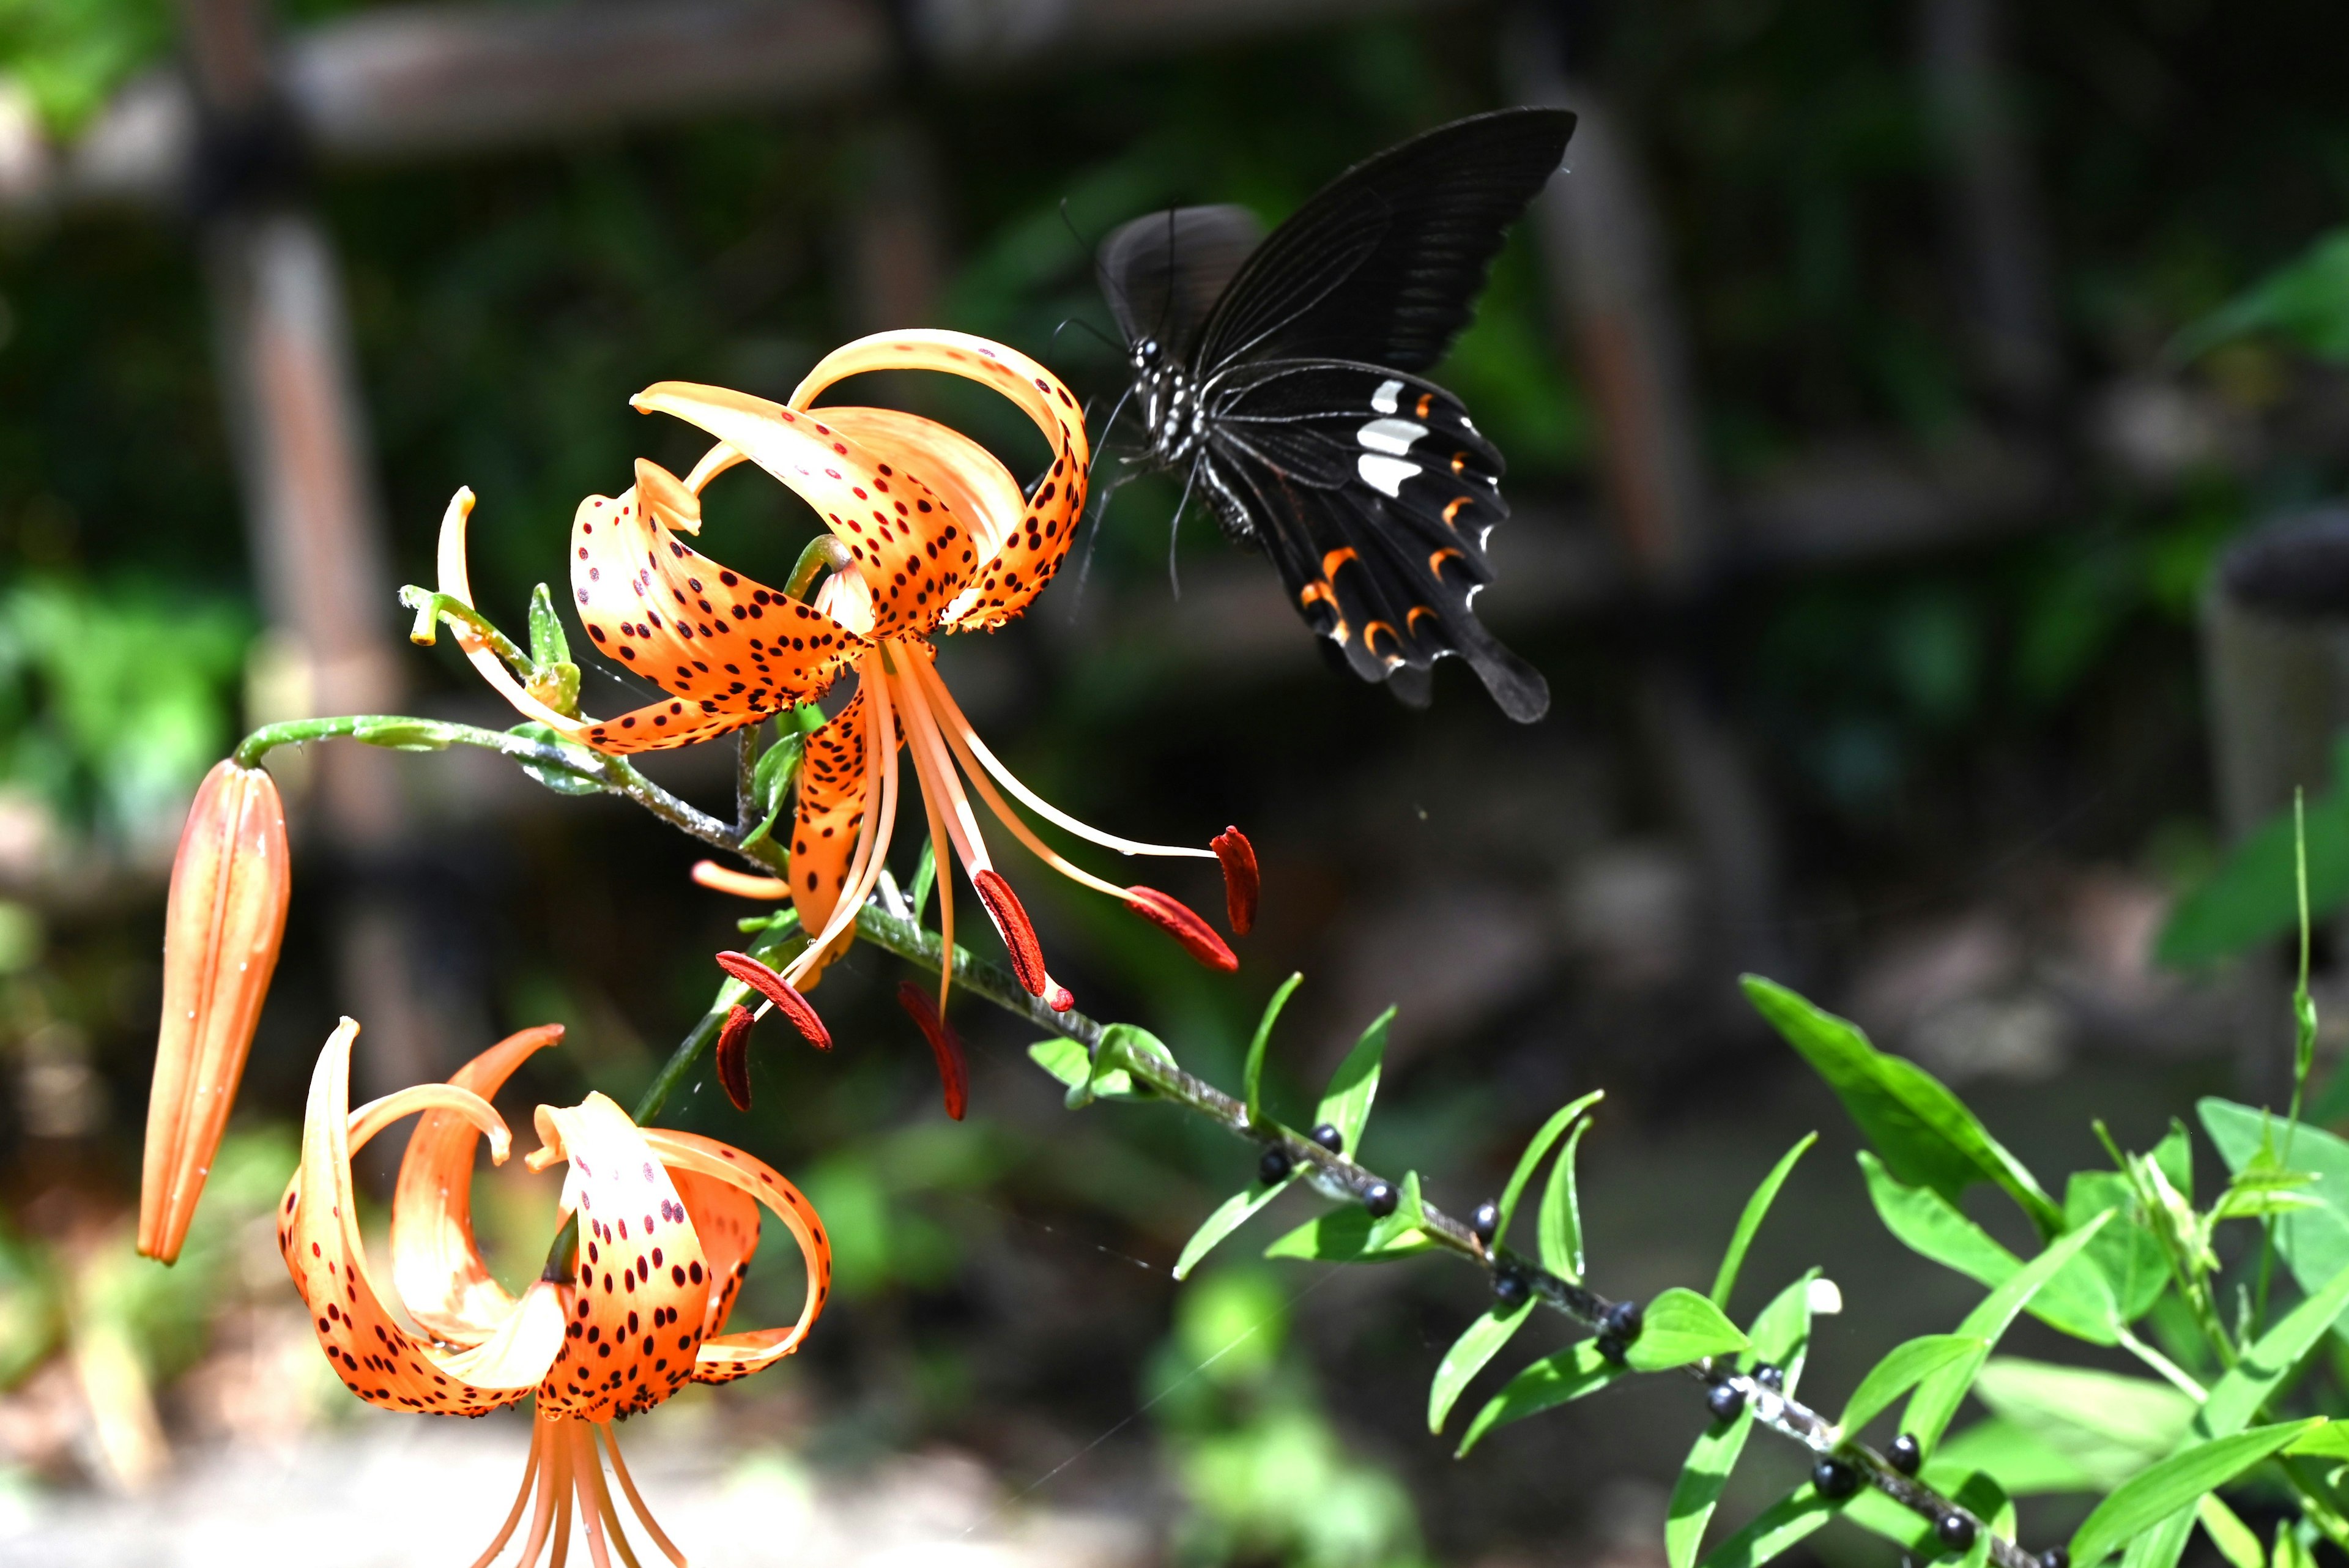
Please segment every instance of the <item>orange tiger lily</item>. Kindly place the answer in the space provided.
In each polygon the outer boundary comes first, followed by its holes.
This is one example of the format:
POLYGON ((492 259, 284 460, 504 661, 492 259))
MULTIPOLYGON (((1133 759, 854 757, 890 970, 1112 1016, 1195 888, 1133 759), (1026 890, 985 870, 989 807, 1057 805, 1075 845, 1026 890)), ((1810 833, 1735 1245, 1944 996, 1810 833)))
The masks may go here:
POLYGON ((533 1169, 569 1162, 556 1220, 576 1216, 578 1245, 516 1299, 489 1274, 472 1238, 469 1189, 477 1142, 487 1136, 493 1163, 507 1158, 511 1134, 489 1100, 527 1055, 561 1039, 558 1024, 526 1030, 488 1049, 443 1084, 418 1085, 349 1110, 350 1050, 359 1026, 347 1017, 322 1050, 308 1094, 302 1156, 278 1216, 281 1251, 330 1364, 360 1399, 393 1409, 474 1416, 536 1396, 530 1459, 514 1505, 476 1568, 498 1556, 530 1505, 533 1518, 519 1563, 527 1568, 551 1542, 554 1568, 565 1562, 574 1508, 595 1562, 606 1563, 608 1543, 634 1563, 605 1473, 605 1461, 643 1530, 679 1568, 686 1559, 653 1521, 617 1449, 610 1422, 663 1402, 688 1381, 722 1383, 754 1372, 799 1349, 828 1296, 831 1250, 818 1217, 790 1181, 748 1154, 697 1135, 639 1127, 600 1093, 572 1107, 538 1106, 534 1124, 543 1146, 525 1161, 533 1169), (360 1236, 349 1160, 369 1137, 405 1116, 419 1113, 394 1190, 390 1241, 393 1290, 420 1333, 406 1331, 389 1313, 360 1236), (742 1333, 723 1332, 759 1236, 761 1204, 790 1230, 806 1262, 806 1298, 795 1325, 742 1333))
MULTIPOLYGON (((1073 1000, 1050 975, 1028 916, 993 862, 964 783, 1007 829, 1057 871, 1158 923, 1211 968, 1237 968, 1230 948, 1203 919, 1163 891, 1112 883, 1075 867, 1043 842, 1003 794, 1079 836, 1123 854, 1216 859, 1249 884, 1227 898, 1234 914, 1255 909, 1254 861, 1211 848, 1146 844, 1101 832, 1056 809, 1019 781, 978 738, 935 670, 935 635, 997 628, 1021 612, 1061 566, 1084 507, 1090 451, 1079 406, 1057 377, 1017 350, 958 333, 922 330, 868 337, 827 355, 782 405, 714 387, 663 381, 636 395, 633 406, 685 419, 718 441, 683 480, 639 459, 634 486, 616 499, 591 496, 577 509, 572 540, 572 585, 582 620, 599 652, 664 687, 669 697, 606 721, 564 715, 539 700, 474 629, 452 627, 466 656, 518 710, 575 742, 614 754, 667 748, 717 737, 818 698, 852 671, 858 686, 846 706, 809 736, 798 781, 788 883, 741 877, 733 890, 793 899, 811 942, 781 973, 786 985, 808 986, 853 939, 853 921, 884 871, 901 795, 900 752, 910 759, 933 844, 958 858, 1028 991, 1064 1011, 1073 1000), (809 601, 743 577, 679 540, 700 528, 700 493, 711 477, 748 460, 812 505, 845 555, 809 601), (810 406, 833 382, 867 370, 942 370, 996 389, 1024 410, 1052 446, 1052 466, 1029 496, 993 455, 951 428, 895 410, 810 406)), ((464 544, 472 497, 460 490, 445 516, 439 556, 440 592, 471 607, 464 544)), ((955 915, 948 879, 940 877, 940 930, 951 947, 955 915)))

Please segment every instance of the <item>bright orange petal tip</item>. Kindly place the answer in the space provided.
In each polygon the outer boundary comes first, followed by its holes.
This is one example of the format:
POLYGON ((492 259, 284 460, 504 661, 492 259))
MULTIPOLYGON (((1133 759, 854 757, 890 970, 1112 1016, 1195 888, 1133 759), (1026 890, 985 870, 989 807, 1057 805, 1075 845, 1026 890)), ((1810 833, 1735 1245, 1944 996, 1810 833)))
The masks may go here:
POLYGON ((738 1111, 748 1112, 751 1107, 751 1090, 748 1061, 749 1038, 756 1017, 750 1009, 738 1004, 731 1009, 717 1041, 714 1056, 717 1076, 726 1095, 738 1111))
POLYGON ((1210 841, 1222 867, 1225 880, 1228 920, 1235 935, 1244 937, 1250 933, 1257 915, 1260 888, 1258 864, 1251 843, 1237 826, 1231 826, 1210 841))
POLYGON ((1135 885, 1125 889, 1127 907, 1170 932, 1204 966, 1227 972, 1237 970, 1237 956, 1206 920, 1181 902, 1155 889, 1135 885))
POLYGON ((743 872, 721 866, 712 860, 703 859, 694 865, 690 873, 693 882, 710 889, 740 898, 769 901, 781 901, 791 897, 788 883, 779 878, 743 872))
POLYGON ((823 1050, 831 1050, 833 1042, 827 1028, 805 998, 778 973, 749 954, 730 950, 716 954, 716 961, 727 974, 755 990, 771 1001, 811 1044, 823 1050))
POLYGON ((980 869, 972 874, 972 883, 1005 942, 1016 977, 1031 995, 1044 996, 1050 981, 1039 942, 1025 909, 1002 877, 991 869, 980 869))
POLYGON ((147 1125, 138 1241, 138 1251, 170 1264, 179 1254, 228 1116, 280 949, 290 894, 290 871, 282 800, 270 774, 229 760, 212 769, 199 789, 180 843, 170 888, 165 935, 163 1002, 147 1125))
POLYGON ((916 1024, 930 1045, 942 1083, 945 1107, 951 1119, 963 1120, 968 1102, 968 1069, 964 1049, 957 1034, 938 1012, 927 992, 911 981, 900 981, 896 996, 901 1007, 916 1024))

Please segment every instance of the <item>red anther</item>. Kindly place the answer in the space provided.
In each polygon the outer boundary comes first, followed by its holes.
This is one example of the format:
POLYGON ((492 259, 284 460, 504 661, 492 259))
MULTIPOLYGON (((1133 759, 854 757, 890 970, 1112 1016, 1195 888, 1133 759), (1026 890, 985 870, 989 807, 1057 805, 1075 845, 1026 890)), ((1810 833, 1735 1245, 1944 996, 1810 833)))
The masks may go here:
POLYGON ((832 1048, 832 1037, 820 1017, 802 995, 768 966, 747 954, 730 950, 717 953, 716 961, 726 973, 766 996, 813 1046, 827 1051, 832 1048))
POLYGON ((968 1099, 968 1069, 963 1045, 952 1026, 942 1018, 926 991, 911 981, 901 981, 896 994, 899 1004, 922 1032, 930 1045, 941 1080, 947 1114, 954 1120, 963 1119, 968 1099))
POLYGON ((1063 986, 1055 986, 1047 1000, 1051 1010, 1057 1012, 1066 1012, 1074 1006, 1074 998, 1072 992, 1063 986))
POLYGON ((1260 887, 1259 867, 1251 843, 1235 825, 1211 840, 1211 846, 1220 861, 1225 879, 1228 921, 1236 936, 1249 935, 1257 914, 1260 887))
POLYGON ((991 869, 982 869, 972 876, 973 884, 1005 942, 1016 977, 1031 995, 1043 996, 1049 978, 1040 946, 1025 910, 1000 875, 991 869))
POLYGON ((1134 886, 1123 889, 1129 908, 1173 934, 1197 961, 1209 968, 1229 972, 1237 969, 1237 960, 1226 943, 1200 916, 1170 896, 1147 887, 1134 886))
POLYGON ((714 1055, 717 1076, 729 1099, 739 1111, 748 1112, 751 1106, 751 1092, 748 1061, 748 1045, 755 1016, 749 1008, 737 1004, 731 1009, 719 1036, 714 1055))

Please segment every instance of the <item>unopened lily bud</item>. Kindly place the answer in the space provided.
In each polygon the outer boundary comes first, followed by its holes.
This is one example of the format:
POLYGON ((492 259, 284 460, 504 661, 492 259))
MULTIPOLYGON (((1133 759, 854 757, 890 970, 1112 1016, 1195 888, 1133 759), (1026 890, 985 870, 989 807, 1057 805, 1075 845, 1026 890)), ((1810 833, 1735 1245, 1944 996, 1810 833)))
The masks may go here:
POLYGON ((170 886, 165 937, 163 1003, 146 1134, 138 1251, 167 1263, 176 1261, 219 1143, 280 950, 290 895, 290 869, 282 800, 269 774, 229 761, 220 763, 202 782, 183 832, 170 886))

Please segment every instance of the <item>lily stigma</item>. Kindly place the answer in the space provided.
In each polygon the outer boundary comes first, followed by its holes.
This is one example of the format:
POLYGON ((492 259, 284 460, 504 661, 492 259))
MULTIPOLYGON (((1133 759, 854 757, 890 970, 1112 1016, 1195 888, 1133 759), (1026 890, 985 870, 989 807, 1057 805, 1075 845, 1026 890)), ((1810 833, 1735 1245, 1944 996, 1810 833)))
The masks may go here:
MULTIPOLYGON (((1018 350, 956 332, 916 329, 863 338, 826 355, 782 405, 717 387, 663 381, 636 395, 632 406, 687 420, 717 441, 682 479, 640 458, 633 486, 616 498, 588 496, 574 517, 571 580, 580 618, 600 653, 664 688, 667 697, 605 721, 552 706, 479 627, 453 616, 449 624, 469 660, 523 713, 573 742, 616 755, 708 741, 819 700, 844 675, 857 678, 853 697, 808 735, 797 782, 787 879, 725 873, 704 879, 730 891, 792 899, 809 940, 764 990, 819 1044, 829 1044, 811 1009, 792 1003, 854 940, 856 912, 881 885, 910 762, 934 850, 958 860, 1028 992, 1065 1012, 1074 999, 1050 973, 1031 921, 993 858, 973 801, 1055 871, 1157 923, 1209 967, 1236 969, 1232 950, 1205 919, 1165 892, 1097 877, 1054 851, 1012 804, 1120 855, 1217 859, 1237 934, 1245 934, 1257 900, 1255 855, 1235 828, 1206 847, 1148 844, 1100 831, 1060 810, 1020 782, 980 739, 935 669, 936 635, 994 629, 1020 614, 1060 568, 1083 511, 1090 450, 1080 407, 1056 376, 1018 350), (714 477, 749 461, 813 507, 830 533, 810 549, 829 573, 809 597, 776 591, 696 552, 678 536, 699 533, 702 491, 714 477), (996 389, 1026 412, 1051 446, 1052 464, 1029 495, 987 450, 949 426, 891 409, 811 405, 831 385, 852 374, 915 369, 946 372, 996 389)), ((473 496, 460 489, 444 514, 438 560, 440 596, 472 610, 465 544, 473 496)), ((939 1051, 951 965, 941 971, 934 1015, 908 1006, 939 1051)), ((951 952, 956 919, 949 877, 939 877, 939 931, 951 952)))
POLYGON ((277 1218, 280 1249, 329 1361, 351 1392, 373 1405, 427 1413, 475 1416, 535 1396, 532 1450, 513 1506, 475 1568, 487 1568, 531 1511, 519 1565, 566 1562, 574 1512, 596 1568, 637 1562, 614 1501, 614 1482, 643 1531, 678 1568, 687 1559, 653 1520, 617 1449, 611 1422, 661 1404, 688 1382, 723 1383, 758 1371, 798 1349, 823 1307, 830 1283, 830 1245, 814 1210, 789 1181, 750 1155, 699 1135, 636 1126, 616 1103, 595 1092, 574 1107, 538 1106, 533 1123, 543 1146, 525 1160, 533 1170, 569 1163, 555 1220, 577 1219, 576 1247, 559 1245, 541 1277, 516 1299, 491 1275, 474 1241, 470 1199, 474 1152, 485 1135, 495 1164, 507 1158, 511 1133, 489 1101, 524 1058, 562 1037, 559 1024, 525 1030, 488 1049, 443 1084, 417 1085, 349 1110, 350 1051, 359 1025, 346 1017, 321 1051, 309 1090, 301 1160, 277 1218), (391 1211, 392 1287, 416 1333, 389 1312, 360 1238, 350 1158, 371 1137, 405 1116, 421 1113, 400 1165, 391 1211), (806 1297, 792 1326, 727 1334, 727 1321, 759 1239, 761 1204, 790 1231, 805 1262, 806 1297))

